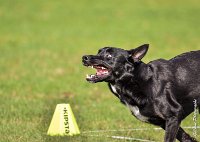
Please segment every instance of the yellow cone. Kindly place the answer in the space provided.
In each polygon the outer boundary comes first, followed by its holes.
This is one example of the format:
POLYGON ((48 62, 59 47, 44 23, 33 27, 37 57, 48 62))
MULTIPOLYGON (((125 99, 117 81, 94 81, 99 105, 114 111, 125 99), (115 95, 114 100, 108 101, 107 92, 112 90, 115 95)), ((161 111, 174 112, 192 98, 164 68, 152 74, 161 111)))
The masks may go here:
POLYGON ((47 134, 51 136, 71 136, 75 135, 80 134, 80 132, 74 116, 71 108, 69 104, 57 104, 54 114, 49 127, 47 134))

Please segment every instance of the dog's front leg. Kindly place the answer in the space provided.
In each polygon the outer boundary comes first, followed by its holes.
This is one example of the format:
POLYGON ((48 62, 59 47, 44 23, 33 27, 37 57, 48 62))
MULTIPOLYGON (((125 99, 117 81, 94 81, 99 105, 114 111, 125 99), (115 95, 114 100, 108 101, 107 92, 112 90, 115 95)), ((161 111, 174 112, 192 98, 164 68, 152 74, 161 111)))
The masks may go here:
POLYGON ((174 116, 172 117, 171 117, 166 120, 165 133, 165 142, 175 142, 177 133, 179 129, 180 122, 178 118, 174 116))
POLYGON ((157 96, 154 100, 155 107, 154 105, 154 107, 157 114, 164 120, 165 120, 165 142, 175 142, 176 138, 179 128, 183 115, 183 110, 182 106, 178 103, 173 92, 173 86, 170 82, 162 86, 165 86, 161 88, 163 88, 163 90, 162 90, 157 91, 161 94, 157 94, 157 96))

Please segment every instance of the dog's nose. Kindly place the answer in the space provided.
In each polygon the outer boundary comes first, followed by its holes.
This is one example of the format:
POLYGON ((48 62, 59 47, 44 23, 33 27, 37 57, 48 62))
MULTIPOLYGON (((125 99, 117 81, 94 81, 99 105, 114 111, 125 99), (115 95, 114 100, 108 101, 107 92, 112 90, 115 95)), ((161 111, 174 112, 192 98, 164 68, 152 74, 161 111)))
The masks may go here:
POLYGON ((84 61, 88 61, 89 60, 89 56, 83 56, 82 59, 84 61))

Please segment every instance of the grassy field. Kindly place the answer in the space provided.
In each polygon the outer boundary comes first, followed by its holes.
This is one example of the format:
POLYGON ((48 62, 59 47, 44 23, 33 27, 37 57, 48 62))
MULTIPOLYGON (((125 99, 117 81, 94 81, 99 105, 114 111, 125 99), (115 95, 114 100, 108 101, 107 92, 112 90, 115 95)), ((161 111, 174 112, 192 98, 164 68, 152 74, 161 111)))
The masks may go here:
MULTIPOLYGON (((101 141, 124 141, 105 137, 114 135, 131 137, 156 141, 163 141, 164 131, 137 131, 115 132, 88 134, 89 135, 103 135, 99 137, 92 137, 82 134, 75 137, 51 137, 46 135, 56 104, 61 103, 70 103, 80 128, 81 132, 96 130, 143 128, 153 128, 154 126, 142 123, 132 116, 126 107, 120 104, 118 100, 111 94, 105 83, 94 84, 90 84, 85 81, 85 74, 91 71, 81 65, 81 56, 85 54, 95 54, 100 47, 107 46, 112 46, 121 47, 127 49, 134 48, 144 43, 149 43, 150 47, 149 52, 143 61, 148 62, 153 59, 162 58, 168 59, 176 55, 187 51, 200 49, 200 5, 198 0, 185 0, 169 1, 157 0, 145 1, 129 0, 125 1, 117 0, 84 0, 80 1, 68 0, 62 0, 58 1, 52 0, 0 0, 0 119, 0 142, 63 142, 70 141, 74 142, 81 141, 86 142, 101 141)), ((182 124, 182 126, 194 126, 192 113, 182 124)), ((198 135, 197 139, 200 139, 200 130, 197 130, 198 135)), ((198 125, 200 125, 200 116, 198 116, 198 125)), ((192 135, 192 130, 185 130, 188 132, 192 135)))

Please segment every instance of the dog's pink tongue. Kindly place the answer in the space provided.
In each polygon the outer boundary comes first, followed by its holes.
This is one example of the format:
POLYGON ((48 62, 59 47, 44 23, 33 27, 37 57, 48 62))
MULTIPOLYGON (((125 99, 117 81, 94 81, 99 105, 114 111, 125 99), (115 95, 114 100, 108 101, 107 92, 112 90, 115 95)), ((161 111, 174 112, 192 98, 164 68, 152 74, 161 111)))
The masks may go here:
POLYGON ((103 75, 107 73, 109 71, 101 69, 97 69, 97 73, 95 74, 99 75, 103 75))

